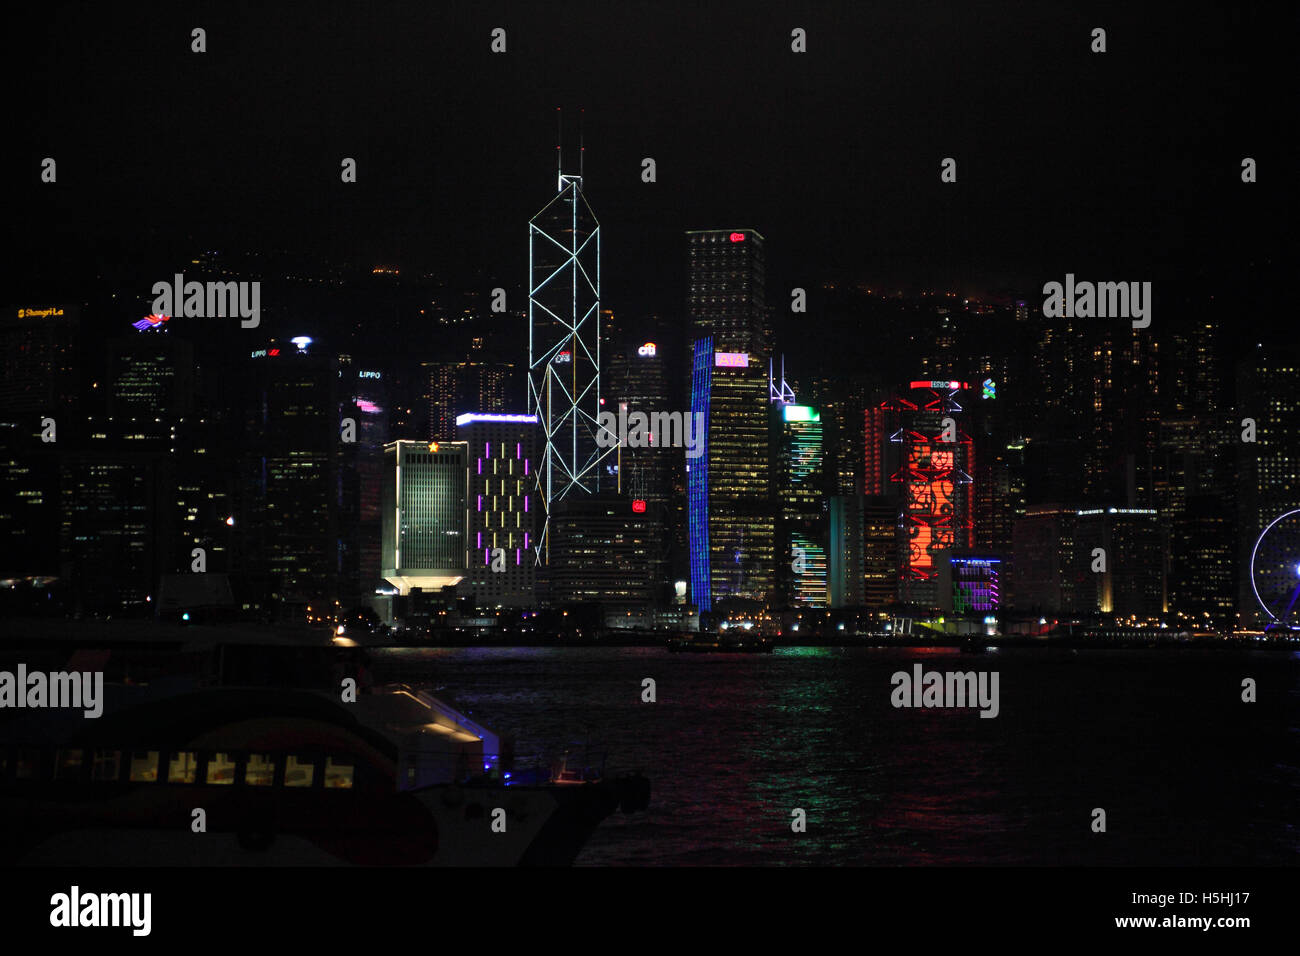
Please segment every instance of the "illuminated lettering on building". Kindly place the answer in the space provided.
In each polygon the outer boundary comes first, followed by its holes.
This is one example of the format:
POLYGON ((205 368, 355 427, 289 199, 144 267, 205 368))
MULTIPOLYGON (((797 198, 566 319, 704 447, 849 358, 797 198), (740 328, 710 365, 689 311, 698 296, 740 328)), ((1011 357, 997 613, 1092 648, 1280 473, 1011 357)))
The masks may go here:
POLYGON ((634 499, 632 503, 632 511, 635 513, 645 513, 647 509, 647 502, 642 499, 634 499))
POLYGON ((730 241, 733 243, 743 242, 745 239, 745 234, 737 232, 730 233, 730 241))
POLYGON ((55 317, 64 315, 64 310, 57 308, 51 307, 43 309, 29 309, 19 308, 17 311, 17 318, 55 317))
POLYGON ((642 357, 654 357, 656 354, 656 347, 655 343, 648 342, 638 348, 637 354, 642 357))
POLYGON ((714 352, 714 363, 715 367, 736 367, 743 368, 748 367, 748 353, 714 352))

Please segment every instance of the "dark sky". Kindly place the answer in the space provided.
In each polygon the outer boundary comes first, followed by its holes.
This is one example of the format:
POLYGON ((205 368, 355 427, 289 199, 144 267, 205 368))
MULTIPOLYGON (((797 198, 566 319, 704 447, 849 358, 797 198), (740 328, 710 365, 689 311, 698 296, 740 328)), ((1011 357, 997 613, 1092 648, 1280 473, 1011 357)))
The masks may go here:
POLYGON ((615 308, 673 311, 681 305, 683 229, 753 227, 767 236, 773 291, 835 275, 892 283, 913 280, 972 291, 1009 285, 1031 291, 1069 271, 1099 279, 1202 279, 1222 263, 1294 253, 1294 15, 1228 3, 1185 3, 1152 9, 1132 3, 495 3, 319 3, 271 14, 254 4, 180 3, 125 9, 111 4, 39 5, 4 41, 16 121, 3 159, 5 203, 23 230, 14 295, 33 277, 150 248, 279 247, 499 284, 522 282, 527 264, 527 221, 555 192, 555 106, 585 110, 587 194, 603 226, 605 303, 615 308), (1240 183, 1241 157, 1259 160, 1259 184, 1240 183), (58 184, 39 183, 40 159, 58 160, 58 184), (341 158, 358 160, 358 184, 340 183, 341 158), (508 53, 489 53, 490 30, 507 29, 508 53), (958 161, 958 184, 940 183, 940 159, 958 161), (190 29, 206 28, 208 53, 190 53, 190 29), (1090 30, 1107 29, 1108 53, 1090 53, 1090 30), (657 160, 658 183, 641 183, 641 158, 657 160), (790 52, 792 28, 807 30, 809 52, 790 52))

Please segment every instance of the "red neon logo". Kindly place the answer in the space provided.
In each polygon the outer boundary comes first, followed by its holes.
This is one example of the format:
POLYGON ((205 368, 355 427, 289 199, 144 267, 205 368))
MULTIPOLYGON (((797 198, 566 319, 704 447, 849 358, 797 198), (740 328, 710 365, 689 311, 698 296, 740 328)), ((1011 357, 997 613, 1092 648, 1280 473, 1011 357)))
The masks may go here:
POLYGON ((635 499, 632 504, 632 509, 634 513, 645 513, 647 508, 647 504, 645 500, 639 499, 635 499))
POLYGON ((730 234, 730 241, 733 243, 741 242, 745 240, 745 235, 742 233, 734 232, 730 234))
POLYGON ((280 350, 277 348, 273 349, 270 349, 268 353, 269 356, 277 356, 280 354, 280 350))

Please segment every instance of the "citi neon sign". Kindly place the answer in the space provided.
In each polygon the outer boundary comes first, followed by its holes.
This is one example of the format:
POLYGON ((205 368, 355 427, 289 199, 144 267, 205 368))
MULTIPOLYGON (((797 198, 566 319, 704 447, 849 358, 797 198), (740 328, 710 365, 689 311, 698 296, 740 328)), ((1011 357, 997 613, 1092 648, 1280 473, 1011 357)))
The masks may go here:
POLYGON ((654 357, 656 354, 656 347, 655 343, 646 343, 637 349, 638 356, 645 357, 654 357))

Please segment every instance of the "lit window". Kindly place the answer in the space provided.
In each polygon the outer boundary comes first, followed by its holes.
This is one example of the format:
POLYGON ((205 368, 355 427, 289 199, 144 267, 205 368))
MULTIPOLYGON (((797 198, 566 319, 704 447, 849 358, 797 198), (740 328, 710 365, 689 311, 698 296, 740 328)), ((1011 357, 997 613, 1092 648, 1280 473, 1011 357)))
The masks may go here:
POLYGON ((292 756, 287 757, 285 777, 285 787, 311 787, 313 779, 315 766, 315 758, 308 756, 292 756))
POLYGON ((353 787, 354 763, 350 760, 343 758, 327 757, 324 775, 324 787, 329 788, 349 788, 353 787))
POLYGON ((172 753, 170 759, 167 783, 182 783, 191 784, 196 782, 197 766, 197 756, 195 752, 172 753))
POLYGON ((160 753, 156 751, 148 751, 146 752, 132 752, 129 774, 129 782, 154 782, 158 780, 159 761, 160 753))
POLYGON ((273 782, 275 767, 275 761, 271 755, 263 754, 251 754, 248 759, 245 770, 245 783, 251 786, 270 786, 273 782))
POLYGON ((214 753, 208 759, 205 776, 207 784, 227 785, 234 784, 236 763, 233 755, 226 753, 214 753))

